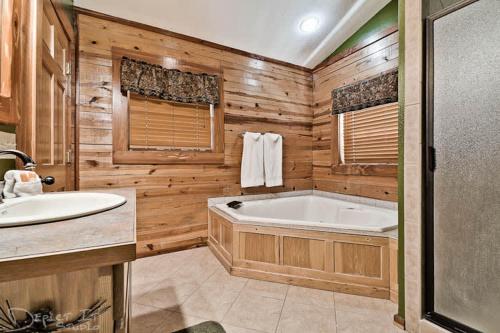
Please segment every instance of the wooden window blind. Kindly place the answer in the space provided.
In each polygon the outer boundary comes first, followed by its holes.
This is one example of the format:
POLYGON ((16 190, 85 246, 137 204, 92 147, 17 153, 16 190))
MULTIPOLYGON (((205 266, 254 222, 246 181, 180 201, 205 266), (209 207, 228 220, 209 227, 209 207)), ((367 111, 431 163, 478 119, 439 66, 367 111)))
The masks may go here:
POLYGON ((392 103, 359 111, 348 112, 341 114, 339 124, 339 136, 341 160, 343 164, 393 164, 397 163, 398 157, 398 103, 392 103))
POLYGON ((170 102, 149 98, 133 94, 129 94, 129 149, 134 150, 198 150, 203 151, 212 150, 213 146, 213 120, 211 109, 209 105, 199 105, 170 102))

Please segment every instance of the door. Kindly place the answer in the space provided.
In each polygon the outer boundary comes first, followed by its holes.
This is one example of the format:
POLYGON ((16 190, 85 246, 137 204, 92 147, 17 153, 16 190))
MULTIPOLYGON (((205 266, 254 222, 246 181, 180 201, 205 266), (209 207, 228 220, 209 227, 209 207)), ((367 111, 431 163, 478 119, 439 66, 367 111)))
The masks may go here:
POLYGON ((71 55, 70 41, 62 25, 50 0, 39 0, 37 32, 38 36, 37 54, 37 78, 36 82, 37 90, 35 118, 35 134, 33 138, 35 147, 34 158, 38 165, 37 172, 42 176, 53 176, 56 180, 55 185, 45 186, 44 191, 57 191, 70 190, 74 188, 71 142, 72 144, 72 116, 70 104, 71 82, 71 55))
POLYGON ((18 46, 19 40, 19 25, 20 1, 8 0, 0 0, 0 123, 7 124, 14 124, 18 122, 18 117, 14 103, 14 95, 15 91, 14 86, 15 79, 17 74, 15 70, 16 60, 14 56, 15 50, 18 46))
POLYGON ((425 314, 426 318, 454 332, 499 332, 500 324, 500 97, 499 89, 500 83, 500 0, 480 0, 476 1, 464 1, 431 17, 427 25, 427 74, 426 157, 425 294, 425 314))

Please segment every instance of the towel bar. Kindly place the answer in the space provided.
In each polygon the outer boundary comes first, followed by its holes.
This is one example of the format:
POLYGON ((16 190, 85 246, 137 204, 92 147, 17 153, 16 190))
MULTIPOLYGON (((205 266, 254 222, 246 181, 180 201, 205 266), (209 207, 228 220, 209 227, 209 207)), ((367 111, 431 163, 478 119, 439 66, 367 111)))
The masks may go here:
MULTIPOLYGON (((266 132, 262 132, 259 134, 264 135, 266 133, 278 134, 280 133, 266 132)), ((244 134, 247 132, 242 132, 238 135, 241 137, 244 137, 244 134)), ((284 139, 286 138, 282 135, 281 134, 283 140, 284 139)))

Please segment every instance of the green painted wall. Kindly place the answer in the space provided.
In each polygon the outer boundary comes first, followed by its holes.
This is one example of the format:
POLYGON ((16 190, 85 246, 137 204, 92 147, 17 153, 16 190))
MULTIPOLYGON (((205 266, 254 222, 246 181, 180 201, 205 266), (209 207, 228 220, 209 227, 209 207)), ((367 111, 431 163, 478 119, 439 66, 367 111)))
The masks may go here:
POLYGON ((73 25, 74 23, 74 0, 60 0, 66 13, 66 14, 72 23, 73 25))
POLYGON ((8 125, 0 124, 0 131, 3 132, 11 133, 15 133, 15 126, 11 125, 8 125))
POLYGON ((372 35, 392 26, 396 26, 398 23, 398 0, 393 0, 383 8, 340 46, 331 54, 334 55, 352 47, 362 41, 368 38, 372 35))
MULTIPOLYGON (((15 159, 0 159, 0 180, 3 180, 3 176, 5 172, 11 169, 15 169, 16 167, 15 163, 15 159)), ((15 133, 15 126, 6 125, 0 124, 0 132, 11 133, 15 133)))

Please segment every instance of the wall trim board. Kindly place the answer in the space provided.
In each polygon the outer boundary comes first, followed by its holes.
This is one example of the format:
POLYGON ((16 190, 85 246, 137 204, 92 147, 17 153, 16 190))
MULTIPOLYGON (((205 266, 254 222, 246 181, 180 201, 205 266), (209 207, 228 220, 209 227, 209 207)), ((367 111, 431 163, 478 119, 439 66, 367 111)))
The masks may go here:
MULTIPOLYGON (((405 93, 405 0, 398 0, 398 24, 400 33, 399 38, 399 66, 398 89, 399 103, 398 126, 398 146, 399 150, 398 155, 398 232, 398 248, 405 249, 404 230, 404 131, 405 93)), ((398 253, 398 312, 393 319, 404 328, 405 322, 405 251, 403 250, 398 253)))
POLYGON ((100 12, 76 6, 74 8, 76 14, 86 15, 122 24, 145 30, 154 32, 181 39, 195 43, 240 55, 246 56, 251 58, 276 64, 300 70, 308 73, 312 73, 312 69, 276 59, 252 53, 202 39, 156 27, 146 24, 114 16, 100 12))
POLYGON ((75 89, 74 100, 75 104, 74 129, 75 142, 74 149, 74 155, 73 160, 74 164, 75 178, 74 182, 76 191, 80 190, 80 123, 80 111, 79 107, 80 101, 79 102, 80 90, 80 51, 80 31, 78 21, 78 15, 74 14, 74 33, 75 37, 74 46, 74 75, 75 89))
POLYGON ((370 36, 352 47, 345 50, 340 53, 331 55, 324 60, 319 64, 312 69, 314 73, 321 69, 322 69, 344 58, 349 56, 358 51, 398 31, 398 26, 394 25, 383 30, 377 33, 370 36))

